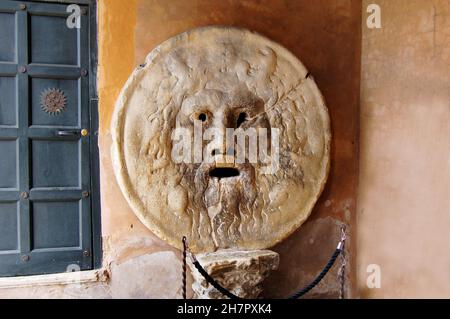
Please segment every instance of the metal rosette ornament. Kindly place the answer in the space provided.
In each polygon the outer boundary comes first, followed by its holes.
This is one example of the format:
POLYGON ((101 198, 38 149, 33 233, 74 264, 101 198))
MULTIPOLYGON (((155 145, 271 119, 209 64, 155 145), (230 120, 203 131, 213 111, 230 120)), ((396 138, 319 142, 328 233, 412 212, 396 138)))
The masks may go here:
POLYGON ((67 103, 67 99, 63 91, 59 89, 55 88, 51 88, 49 89, 45 89, 41 94, 40 99, 41 109, 45 112, 51 115, 58 115, 62 113, 66 108, 67 103))

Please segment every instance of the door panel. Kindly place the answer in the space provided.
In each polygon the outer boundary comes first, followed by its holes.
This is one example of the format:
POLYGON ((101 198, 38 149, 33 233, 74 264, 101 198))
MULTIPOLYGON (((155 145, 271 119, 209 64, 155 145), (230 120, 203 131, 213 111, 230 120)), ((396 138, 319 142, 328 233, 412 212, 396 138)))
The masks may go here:
MULTIPOLYGON (((30 19, 31 41, 31 63, 63 64, 78 65, 78 50, 77 46, 78 33, 76 28, 70 30, 66 25, 66 17, 32 14, 30 19)), ((51 14, 54 12, 44 12, 51 14)))
POLYGON ((16 62, 16 52, 15 41, 16 37, 15 34, 16 30, 15 25, 15 13, 10 13, 0 12, 0 61, 5 62, 16 62))
POLYGON ((8 77, 4 76, 0 78, 0 126, 17 126, 17 115, 16 82, 16 78, 10 76, 8 77))
POLYGON ((32 187, 80 187, 79 179, 81 166, 80 163, 80 141, 39 140, 32 140, 32 147, 31 157, 32 167, 32 187))
POLYGON ((16 140, 0 140, 0 188, 17 188, 18 173, 17 162, 17 144, 16 140))
POLYGON ((40 249, 45 248, 49 249, 67 247, 80 247, 81 242, 80 237, 81 230, 80 225, 81 208, 80 201, 72 201, 68 202, 33 202, 32 210, 33 228, 33 249, 40 249))
POLYGON ((90 136, 79 132, 90 127, 89 90, 89 20, 87 15, 81 15, 81 29, 69 29, 66 24, 67 5, 49 3, 9 1, 0 1, 0 85, 0 263, 0 276, 7 276, 63 272, 71 264, 77 264, 82 269, 92 269, 91 189, 90 162, 90 136), (20 4, 26 4, 26 9, 20 9, 20 4))
POLYGON ((4 203, 0 203, 0 234, 2 234, 2 239, 0 242, 0 251, 14 251, 18 249, 18 212, 18 206, 16 202, 8 202, 4 203))

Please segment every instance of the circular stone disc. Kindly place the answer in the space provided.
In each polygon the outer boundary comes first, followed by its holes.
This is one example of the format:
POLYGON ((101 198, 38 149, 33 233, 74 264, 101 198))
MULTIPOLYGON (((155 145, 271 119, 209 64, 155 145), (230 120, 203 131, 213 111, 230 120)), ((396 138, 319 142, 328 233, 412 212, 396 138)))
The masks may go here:
POLYGON ((192 249, 196 252, 214 251, 221 248, 262 249, 270 247, 287 237, 307 219, 324 186, 328 174, 331 136, 328 112, 321 94, 312 78, 299 60, 286 49, 264 37, 246 30, 220 27, 207 27, 192 30, 167 40, 148 55, 146 63, 134 71, 123 88, 116 104, 112 125, 114 170, 123 194, 140 220, 158 236, 176 247, 180 247, 182 235, 186 236, 192 249), (237 161, 232 152, 230 158, 235 163, 224 165, 225 145, 217 142, 216 137, 202 138, 202 133, 209 128, 218 129, 232 128, 265 132, 266 144, 258 140, 258 151, 267 150, 256 160, 237 161), (183 147, 184 162, 172 156, 174 146, 183 147), (207 148, 210 141, 216 149, 211 154, 213 161, 206 159, 212 148, 207 148), (201 123, 200 131, 194 129, 195 123, 201 123), (202 150, 196 155, 194 149, 200 145, 202 150), (175 129, 181 129, 184 135, 180 137, 175 129))

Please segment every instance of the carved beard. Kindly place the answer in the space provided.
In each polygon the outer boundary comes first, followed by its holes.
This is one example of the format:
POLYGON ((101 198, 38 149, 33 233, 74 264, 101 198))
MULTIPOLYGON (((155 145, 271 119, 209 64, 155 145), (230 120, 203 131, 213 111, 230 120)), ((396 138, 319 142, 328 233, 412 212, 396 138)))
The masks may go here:
POLYGON ((193 227, 197 228, 197 233, 202 239, 209 235, 212 239, 216 248, 229 248, 237 246, 239 240, 247 234, 250 229, 261 222, 260 209, 261 211, 261 201, 258 200, 257 191, 255 180, 255 169, 252 165, 246 164, 238 166, 239 176, 223 178, 211 177, 210 172, 216 166, 208 164, 201 164, 195 168, 193 167, 187 167, 186 173, 182 184, 187 188, 188 184, 191 188, 189 193, 193 194, 189 211, 194 215, 193 227), (210 234, 198 233, 204 223, 208 224, 208 229, 211 230, 210 234))

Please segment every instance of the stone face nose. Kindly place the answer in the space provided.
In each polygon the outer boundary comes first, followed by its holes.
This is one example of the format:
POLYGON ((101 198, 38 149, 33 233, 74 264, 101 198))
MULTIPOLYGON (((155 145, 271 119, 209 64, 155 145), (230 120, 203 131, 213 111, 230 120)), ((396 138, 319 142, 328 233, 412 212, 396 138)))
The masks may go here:
POLYGON ((234 166, 235 159, 234 158, 234 145, 227 145, 227 129, 234 128, 232 121, 232 116, 230 116, 230 111, 225 107, 213 113, 212 123, 212 127, 215 131, 214 138, 212 142, 213 146, 211 154, 217 167, 230 167, 234 166))
POLYGON ((225 107, 213 113, 213 117, 212 126, 216 128, 221 130, 225 130, 227 128, 235 128, 233 121, 231 111, 227 108, 225 107))
POLYGON ((222 108, 213 113, 212 119, 212 123, 211 128, 214 129, 214 138, 213 142, 214 146, 213 152, 216 153, 211 155, 225 155, 226 153, 225 141, 226 135, 226 129, 231 127, 229 121, 227 114, 227 109, 222 108))

